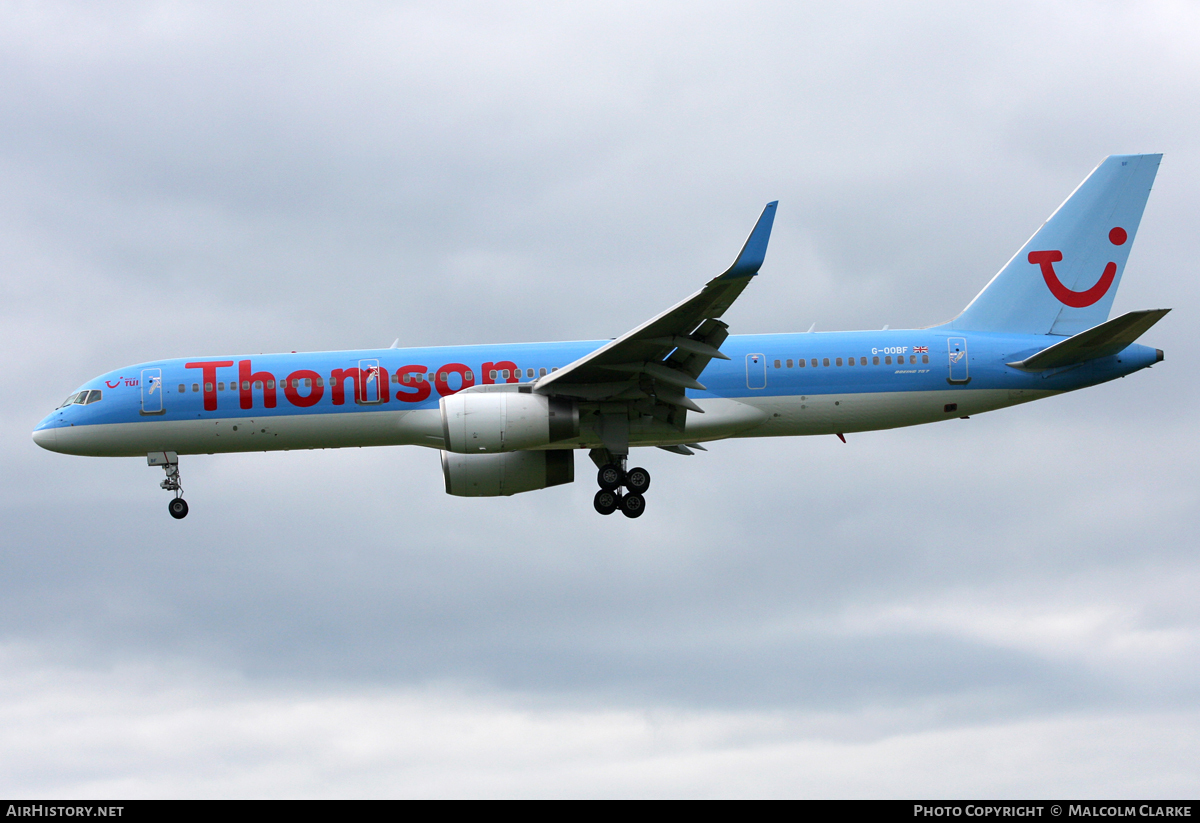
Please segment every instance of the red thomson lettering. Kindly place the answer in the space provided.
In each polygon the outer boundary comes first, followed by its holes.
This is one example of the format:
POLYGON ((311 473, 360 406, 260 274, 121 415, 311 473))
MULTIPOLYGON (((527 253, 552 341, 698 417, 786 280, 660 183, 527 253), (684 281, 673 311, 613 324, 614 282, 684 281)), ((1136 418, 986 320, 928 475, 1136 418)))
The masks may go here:
POLYGON ((238 363, 239 368, 240 408, 249 409, 253 407, 253 385, 257 380, 262 382, 263 401, 266 408, 275 408, 277 404, 273 373, 264 371, 251 373, 251 360, 243 360, 238 363))
POLYGON ((458 363, 451 363, 442 366, 435 375, 435 386, 440 396, 450 395, 474 385, 474 375, 466 365, 458 363), (458 389, 451 388, 447 379, 443 379, 444 374, 447 378, 454 373, 460 374, 462 386, 458 389))
POLYGON ((515 363, 508 361, 500 361, 495 363, 489 362, 483 363, 481 369, 482 384, 493 384, 497 381, 491 376, 493 370, 497 372, 497 377, 500 377, 500 372, 508 368, 510 377, 503 382, 512 383, 519 383, 520 381, 515 363))
POLYGON ((321 400, 324 390, 322 382, 318 373, 311 370, 297 370, 289 375, 285 383, 284 390, 285 396, 289 402, 298 407, 305 408, 313 406, 321 400), (306 397, 300 394, 300 389, 305 387, 301 383, 308 379, 311 390, 306 397))
POLYGON ((185 363, 185 369, 198 368, 202 370, 203 400, 203 408, 207 411, 215 411, 218 406, 218 395, 216 389, 216 369, 234 366, 233 361, 201 361, 203 362, 185 363))
POLYGON ((424 380, 416 383, 409 383, 405 378, 411 374, 423 374, 427 371, 426 367, 419 365, 408 365, 397 369, 396 373, 399 377, 399 383, 397 384, 396 399, 402 402, 415 403, 423 401, 430 396, 431 390, 429 382, 424 380), (409 388, 414 389, 409 392, 409 388))

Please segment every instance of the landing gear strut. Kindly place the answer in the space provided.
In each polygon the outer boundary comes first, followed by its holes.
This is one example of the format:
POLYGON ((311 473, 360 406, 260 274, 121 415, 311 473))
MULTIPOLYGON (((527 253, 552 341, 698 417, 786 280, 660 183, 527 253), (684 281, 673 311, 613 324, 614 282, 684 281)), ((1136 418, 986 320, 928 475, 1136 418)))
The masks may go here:
POLYGON ((171 516, 176 519, 182 519, 188 515, 188 505, 182 496, 182 491, 177 452, 152 452, 147 454, 147 461, 149 466, 160 466, 164 469, 166 477, 160 484, 160 488, 174 493, 175 497, 168 503, 168 510, 171 516))
POLYGON ((613 454, 605 450, 596 449, 591 456, 595 462, 606 461, 600 465, 596 480, 600 488, 594 499, 594 506, 597 512, 603 515, 610 515, 619 508, 627 518, 636 518, 645 512, 645 499, 643 495, 650 485, 650 474, 646 469, 639 467, 626 470, 627 454, 613 454), (620 492, 623 486, 627 493, 620 492))

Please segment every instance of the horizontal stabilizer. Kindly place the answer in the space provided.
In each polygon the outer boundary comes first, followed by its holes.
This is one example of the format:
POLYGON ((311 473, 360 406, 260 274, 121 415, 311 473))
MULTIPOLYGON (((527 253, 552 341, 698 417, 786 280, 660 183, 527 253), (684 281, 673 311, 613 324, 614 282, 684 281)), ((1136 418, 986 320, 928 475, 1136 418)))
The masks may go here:
POLYGON ((1030 372, 1036 372, 1073 365, 1116 354, 1126 348, 1168 313, 1170 308, 1130 312, 1061 341, 1024 360, 1008 363, 1011 367, 1030 372))

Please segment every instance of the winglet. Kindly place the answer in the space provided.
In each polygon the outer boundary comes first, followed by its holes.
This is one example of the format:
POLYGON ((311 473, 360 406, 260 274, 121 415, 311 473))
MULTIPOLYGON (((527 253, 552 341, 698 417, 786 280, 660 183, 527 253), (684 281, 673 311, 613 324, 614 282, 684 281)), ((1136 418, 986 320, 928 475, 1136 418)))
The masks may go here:
POLYGON ((715 279, 722 280, 753 276, 758 272, 764 261, 778 201, 772 201, 766 205, 758 221, 746 241, 740 253, 729 269, 715 279))

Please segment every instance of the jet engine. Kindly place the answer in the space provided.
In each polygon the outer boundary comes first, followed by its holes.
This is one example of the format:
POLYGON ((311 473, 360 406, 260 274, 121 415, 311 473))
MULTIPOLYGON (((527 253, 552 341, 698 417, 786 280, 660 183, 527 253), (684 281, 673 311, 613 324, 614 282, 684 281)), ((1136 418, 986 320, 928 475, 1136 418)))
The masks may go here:
POLYGON ((451 495, 470 497, 506 496, 556 485, 574 482, 574 455, 572 450, 568 450, 520 451, 492 454, 457 454, 442 450, 441 456, 446 492, 451 495))
POLYGON ((521 391, 504 390, 506 386, 490 390, 468 390, 444 397, 440 401, 445 447, 448 451, 460 454, 488 454, 514 452, 541 447, 557 441, 577 436, 580 430, 578 405, 572 401, 521 391))

